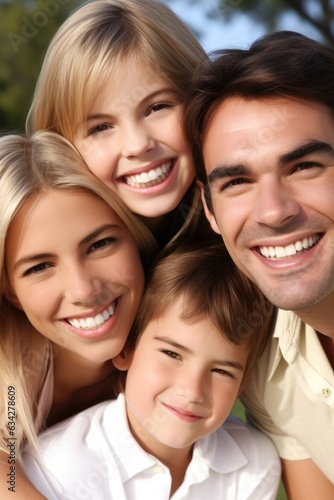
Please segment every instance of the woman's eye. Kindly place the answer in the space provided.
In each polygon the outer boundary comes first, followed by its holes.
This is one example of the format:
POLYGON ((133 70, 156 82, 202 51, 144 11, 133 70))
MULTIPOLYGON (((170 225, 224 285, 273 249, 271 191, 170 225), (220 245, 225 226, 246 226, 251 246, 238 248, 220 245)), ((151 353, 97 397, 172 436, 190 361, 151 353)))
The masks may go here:
POLYGON ((51 267, 51 264, 47 263, 40 263, 26 270, 23 274, 23 276, 27 276, 29 275, 42 273, 42 272, 51 267))
POLYGON ((104 238, 95 242, 89 247, 89 251, 93 251, 102 249, 110 245, 116 241, 116 238, 112 237, 106 237, 108 238, 104 238))

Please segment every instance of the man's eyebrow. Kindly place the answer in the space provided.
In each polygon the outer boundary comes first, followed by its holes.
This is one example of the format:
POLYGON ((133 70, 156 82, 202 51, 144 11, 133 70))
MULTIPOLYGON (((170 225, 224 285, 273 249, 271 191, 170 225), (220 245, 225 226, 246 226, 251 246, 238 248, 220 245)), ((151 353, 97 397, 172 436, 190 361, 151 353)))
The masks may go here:
POLYGON ((250 170, 246 166, 239 164, 235 165, 227 166, 219 166, 213 169, 208 176, 208 183, 211 184, 220 179, 225 178, 234 177, 244 175, 250 175, 250 170))
POLYGON ((279 167, 283 167, 289 163, 293 162, 313 153, 325 153, 334 157, 334 150, 332 146, 328 143, 316 140, 314 140, 304 144, 297 148, 279 157, 279 167))
MULTIPOLYGON (((279 168, 282 168, 292 162, 300 159, 310 154, 317 153, 324 153, 334 158, 334 148, 328 143, 316 140, 304 144, 295 149, 280 156, 278 163, 279 168)), ((213 184, 216 181, 225 178, 248 175, 252 174, 249 168, 242 164, 237 164, 235 165, 223 165, 215 167, 210 173, 207 178, 209 184, 213 184)))

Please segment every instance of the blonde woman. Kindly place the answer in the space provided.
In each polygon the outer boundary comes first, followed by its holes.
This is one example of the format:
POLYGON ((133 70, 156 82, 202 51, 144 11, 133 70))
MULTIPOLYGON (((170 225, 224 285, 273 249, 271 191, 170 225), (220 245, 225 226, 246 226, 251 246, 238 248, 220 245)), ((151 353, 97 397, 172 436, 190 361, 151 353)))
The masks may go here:
POLYGON ((29 484, 20 470, 20 456, 22 445, 27 442, 35 446, 37 431, 104 399, 114 396, 112 383, 114 370, 110 359, 121 352, 137 312, 144 285, 143 264, 155 248, 153 238, 145 226, 136 219, 108 188, 91 174, 73 146, 61 136, 50 132, 39 132, 28 139, 15 135, 0 138, 0 252, 1 258, 0 291, 1 341, 0 348, 1 442, 1 498, 10 498, 14 490, 17 498, 42 498, 29 484))

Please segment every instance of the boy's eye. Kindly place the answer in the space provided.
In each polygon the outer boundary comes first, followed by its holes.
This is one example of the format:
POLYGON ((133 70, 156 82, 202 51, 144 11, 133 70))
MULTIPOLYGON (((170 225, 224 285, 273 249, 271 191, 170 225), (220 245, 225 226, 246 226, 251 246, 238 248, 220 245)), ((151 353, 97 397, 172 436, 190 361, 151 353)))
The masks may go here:
POLYGON ((116 241, 116 238, 112 237, 106 237, 95 242, 89 247, 89 251, 92 251, 99 250, 111 245, 112 244, 116 241))
POLYGON ((220 369, 216 368, 212 370, 214 372, 219 374, 223 376, 232 377, 230 378, 235 378, 235 376, 230 372, 223 369, 220 369))
POLYGON ((169 350, 163 350, 162 352, 169 357, 173 358, 174 359, 180 359, 179 353, 178 355, 176 352, 169 350))
POLYGON ((33 274, 37 274, 41 273, 47 269, 48 269, 52 266, 51 265, 50 263, 40 263, 26 270, 23 274, 23 276, 27 276, 33 274))

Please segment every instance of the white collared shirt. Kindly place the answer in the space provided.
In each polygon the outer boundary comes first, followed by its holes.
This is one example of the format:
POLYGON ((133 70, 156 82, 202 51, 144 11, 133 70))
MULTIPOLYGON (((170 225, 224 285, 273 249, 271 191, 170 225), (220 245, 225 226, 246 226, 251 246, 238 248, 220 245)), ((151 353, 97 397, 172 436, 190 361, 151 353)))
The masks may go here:
MULTIPOLYGON (((27 450, 22 458, 25 472, 35 485, 49 500, 141 500, 151 498, 158 500, 170 499, 171 477, 168 468, 155 458, 143 450, 132 436, 127 423, 124 395, 120 395, 116 401, 101 403, 51 428, 41 436, 42 458, 44 463, 39 463, 27 450)), ((280 462, 275 448, 270 440, 263 434, 235 419, 231 418, 216 432, 198 441, 195 446, 192 460, 187 470, 184 482, 171 498, 175 500, 187 499, 196 500, 210 499, 239 500, 264 500, 275 499, 280 477, 280 462)))
POLYGON ((273 336, 252 373, 251 377, 241 397, 242 401, 248 410, 250 419, 254 424, 269 435, 276 445, 282 458, 292 460, 312 459, 329 479, 334 483, 334 373, 314 329, 307 325, 296 315, 290 311, 279 310, 273 336))

